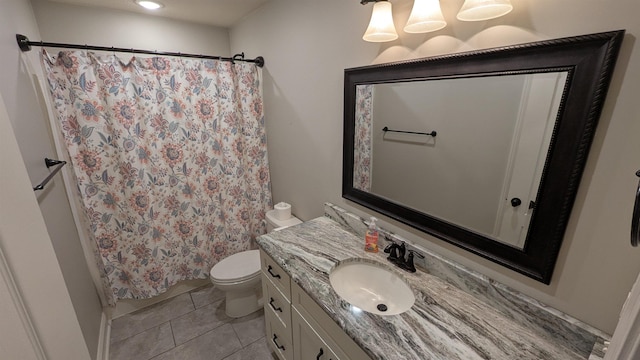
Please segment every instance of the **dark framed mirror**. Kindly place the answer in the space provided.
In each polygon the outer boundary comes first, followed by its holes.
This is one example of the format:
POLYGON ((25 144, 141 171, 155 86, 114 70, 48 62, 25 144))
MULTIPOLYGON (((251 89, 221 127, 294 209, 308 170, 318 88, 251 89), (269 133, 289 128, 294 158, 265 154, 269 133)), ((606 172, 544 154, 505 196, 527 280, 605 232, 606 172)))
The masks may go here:
POLYGON ((346 69, 344 83, 343 197, 349 200, 547 284, 549 284, 624 34, 622 30, 400 62, 346 69))

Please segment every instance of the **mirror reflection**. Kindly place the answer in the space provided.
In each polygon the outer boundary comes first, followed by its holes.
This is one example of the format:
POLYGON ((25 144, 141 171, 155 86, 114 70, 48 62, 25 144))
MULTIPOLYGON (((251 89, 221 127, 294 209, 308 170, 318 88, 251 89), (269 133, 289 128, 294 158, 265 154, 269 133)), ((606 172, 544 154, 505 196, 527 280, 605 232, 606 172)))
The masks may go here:
POLYGON ((342 197, 349 201, 544 283, 549 285, 564 236, 624 32, 614 31, 406 61, 344 69, 344 120, 342 197))
POLYGON ((532 213, 535 209, 536 199, 567 76, 566 70, 557 72, 457 78, 360 85, 356 87, 353 187, 451 223, 517 248, 523 249, 532 213))

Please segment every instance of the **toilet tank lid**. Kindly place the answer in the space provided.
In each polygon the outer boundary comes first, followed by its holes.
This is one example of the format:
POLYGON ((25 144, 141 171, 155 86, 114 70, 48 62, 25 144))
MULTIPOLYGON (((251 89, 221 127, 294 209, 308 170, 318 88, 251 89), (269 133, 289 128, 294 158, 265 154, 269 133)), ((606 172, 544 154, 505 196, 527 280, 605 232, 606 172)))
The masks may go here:
POLYGON ((275 228, 290 226, 296 225, 302 223, 302 221, 296 217, 294 216, 288 219, 284 220, 279 220, 277 219, 275 214, 276 214, 275 210, 270 210, 266 212, 266 217, 268 222, 272 224, 275 228))
POLYGON ((259 250, 249 250, 234 254, 222 260, 213 267, 210 272, 210 278, 224 281, 239 280, 246 278, 259 272, 260 270, 260 259, 259 250))

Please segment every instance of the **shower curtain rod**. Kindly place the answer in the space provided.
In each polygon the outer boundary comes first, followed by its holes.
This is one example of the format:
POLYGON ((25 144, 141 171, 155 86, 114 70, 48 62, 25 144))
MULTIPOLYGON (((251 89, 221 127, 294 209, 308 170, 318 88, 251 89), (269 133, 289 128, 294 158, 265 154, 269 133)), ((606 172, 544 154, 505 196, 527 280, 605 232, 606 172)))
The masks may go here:
POLYGON ((96 46, 73 44, 57 43, 38 41, 31 41, 24 35, 16 34, 16 39, 19 46, 23 52, 30 51, 32 46, 59 48, 82 49, 86 50, 105 51, 122 52, 155 55, 172 56, 193 58, 218 60, 223 61, 238 61, 254 63, 259 67, 263 67, 265 62, 263 57, 259 56, 254 59, 244 59, 244 53, 234 55, 233 57, 228 57, 204 55, 192 54, 176 52, 163 52, 130 48, 123 48, 96 46))

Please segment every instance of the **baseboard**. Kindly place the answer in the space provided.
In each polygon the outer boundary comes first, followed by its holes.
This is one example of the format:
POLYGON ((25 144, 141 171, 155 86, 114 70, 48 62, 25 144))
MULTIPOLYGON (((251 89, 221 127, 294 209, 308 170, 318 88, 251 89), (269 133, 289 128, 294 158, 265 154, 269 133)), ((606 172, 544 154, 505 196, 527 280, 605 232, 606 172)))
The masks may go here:
POLYGON ((100 329, 99 336, 98 348, 96 356, 96 360, 109 360, 109 348, 110 342, 111 322, 110 309, 104 308, 102 313, 100 329))
POLYGON ((186 293, 206 285, 211 284, 208 279, 197 279, 195 280, 190 280, 182 281, 170 288, 167 292, 149 299, 136 300, 130 299, 119 300, 113 310, 111 319, 115 319, 122 316, 136 311, 170 298, 186 293))

